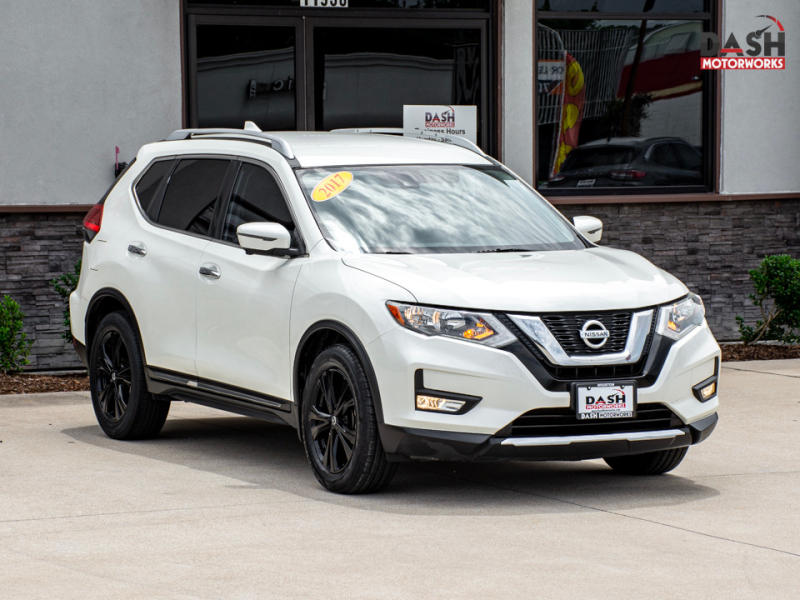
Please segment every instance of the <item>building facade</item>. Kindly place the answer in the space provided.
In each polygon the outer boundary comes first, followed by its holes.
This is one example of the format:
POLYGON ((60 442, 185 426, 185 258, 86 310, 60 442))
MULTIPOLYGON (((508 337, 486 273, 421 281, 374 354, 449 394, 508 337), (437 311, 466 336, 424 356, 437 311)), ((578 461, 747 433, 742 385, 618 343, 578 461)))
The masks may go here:
POLYGON ((131 161, 140 146, 182 127, 239 127, 249 119, 265 130, 326 130, 345 127, 401 127, 404 104, 477 106, 478 144, 530 182, 566 215, 591 214, 605 221, 604 243, 635 251, 676 275, 706 299, 709 323, 720 340, 737 339, 735 315, 756 316, 746 297, 750 290, 747 273, 768 253, 800 254, 800 171, 794 163, 800 151, 800 123, 794 107, 800 86, 794 28, 800 28, 800 5, 794 0, 771 0, 755 5, 744 0, 275 0, 86 0, 75 3, 1 1, 0 53, 4 58, 0 101, 0 291, 20 301, 34 345, 30 368, 53 369, 79 366, 63 338, 63 305, 48 281, 72 268, 81 251, 80 221, 87 210, 114 181, 115 161, 131 161), (718 57, 783 59, 783 69, 701 69, 701 59, 712 52, 714 38, 719 39, 718 57))

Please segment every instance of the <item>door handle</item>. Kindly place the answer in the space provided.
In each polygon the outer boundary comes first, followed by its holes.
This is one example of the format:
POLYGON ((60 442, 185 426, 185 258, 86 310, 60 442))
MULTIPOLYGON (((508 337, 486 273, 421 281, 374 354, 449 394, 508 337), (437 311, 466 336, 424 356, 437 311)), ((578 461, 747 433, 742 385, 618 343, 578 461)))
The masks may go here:
POLYGON ((218 266, 214 264, 210 263, 206 263, 200 267, 199 272, 202 276, 209 277, 214 279, 218 279, 222 276, 218 266))
POLYGON ((129 253, 135 254, 143 257, 147 255, 147 251, 145 245, 140 242, 134 242, 129 245, 127 249, 129 253))

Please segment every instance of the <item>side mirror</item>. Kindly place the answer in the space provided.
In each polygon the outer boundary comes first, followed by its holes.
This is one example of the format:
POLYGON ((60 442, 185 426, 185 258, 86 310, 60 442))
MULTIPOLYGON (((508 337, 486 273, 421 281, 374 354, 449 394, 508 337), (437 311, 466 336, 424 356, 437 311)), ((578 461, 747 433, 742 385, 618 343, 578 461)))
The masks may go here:
POLYGON ((603 224, 601 220, 591 216, 575 216, 573 220, 574 225, 579 232, 588 240, 593 243, 597 243, 601 240, 603 232, 603 224))
POLYGON ((240 246, 249 254, 274 255, 283 250, 289 249, 291 245, 291 234, 282 224, 271 222, 253 222, 240 225, 237 229, 237 236, 240 246))

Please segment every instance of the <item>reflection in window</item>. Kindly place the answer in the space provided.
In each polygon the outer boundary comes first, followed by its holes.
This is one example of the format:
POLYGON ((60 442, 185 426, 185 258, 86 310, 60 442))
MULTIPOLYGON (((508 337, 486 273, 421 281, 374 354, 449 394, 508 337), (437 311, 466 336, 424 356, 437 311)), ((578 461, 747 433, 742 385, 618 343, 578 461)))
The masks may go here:
POLYGON ((480 29, 323 28, 315 31, 315 69, 316 129, 321 130, 354 127, 402 127, 403 104, 477 105, 480 115, 480 29))
POLYGON ((353 180, 342 192, 328 200, 314 201, 311 197, 316 186, 336 170, 331 168, 298 170, 299 181, 326 239, 339 251, 371 253, 435 253, 492 251, 518 249, 538 251, 580 249, 585 247, 563 218, 527 186, 502 169, 449 165, 427 165, 423 166, 383 166, 347 167, 353 180))
POLYGON ((703 82, 699 54, 703 21, 687 20, 539 20, 537 32, 538 149, 537 180, 542 189, 671 186, 677 185, 702 186, 705 182, 702 154, 703 134, 703 82))
MULTIPOLYGON (((488 11, 490 7, 490 0, 349 0, 348 9, 437 9, 441 10, 456 9, 470 9, 488 11)), ((243 6, 288 7, 298 8, 299 0, 188 0, 188 6, 209 4, 243 6)), ((324 0, 319 0, 319 4, 322 9, 324 0)))
POLYGON ((242 128, 246 120, 254 121, 263 130, 296 130, 295 105, 295 27, 226 26, 214 25, 199 25, 197 29, 197 118, 199 127, 221 127, 242 128))
POLYGON ((630 12, 674 13, 679 12, 699 12, 708 10, 708 0, 537 0, 537 7, 539 11, 567 12, 615 12, 619 13, 630 12))

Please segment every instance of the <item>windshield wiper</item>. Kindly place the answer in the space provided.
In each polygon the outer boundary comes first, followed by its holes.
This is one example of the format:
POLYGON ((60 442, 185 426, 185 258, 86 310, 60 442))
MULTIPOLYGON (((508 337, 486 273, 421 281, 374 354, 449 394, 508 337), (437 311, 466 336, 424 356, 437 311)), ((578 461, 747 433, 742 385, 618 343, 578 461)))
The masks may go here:
POLYGON ((411 254, 411 252, 403 251, 385 251, 383 252, 376 252, 376 254, 403 254, 408 255, 406 254, 411 254))
POLYGON ((495 249, 479 250, 475 253, 496 253, 517 252, 530 252, 533 250, 522 248, 493 248, 495 249))

